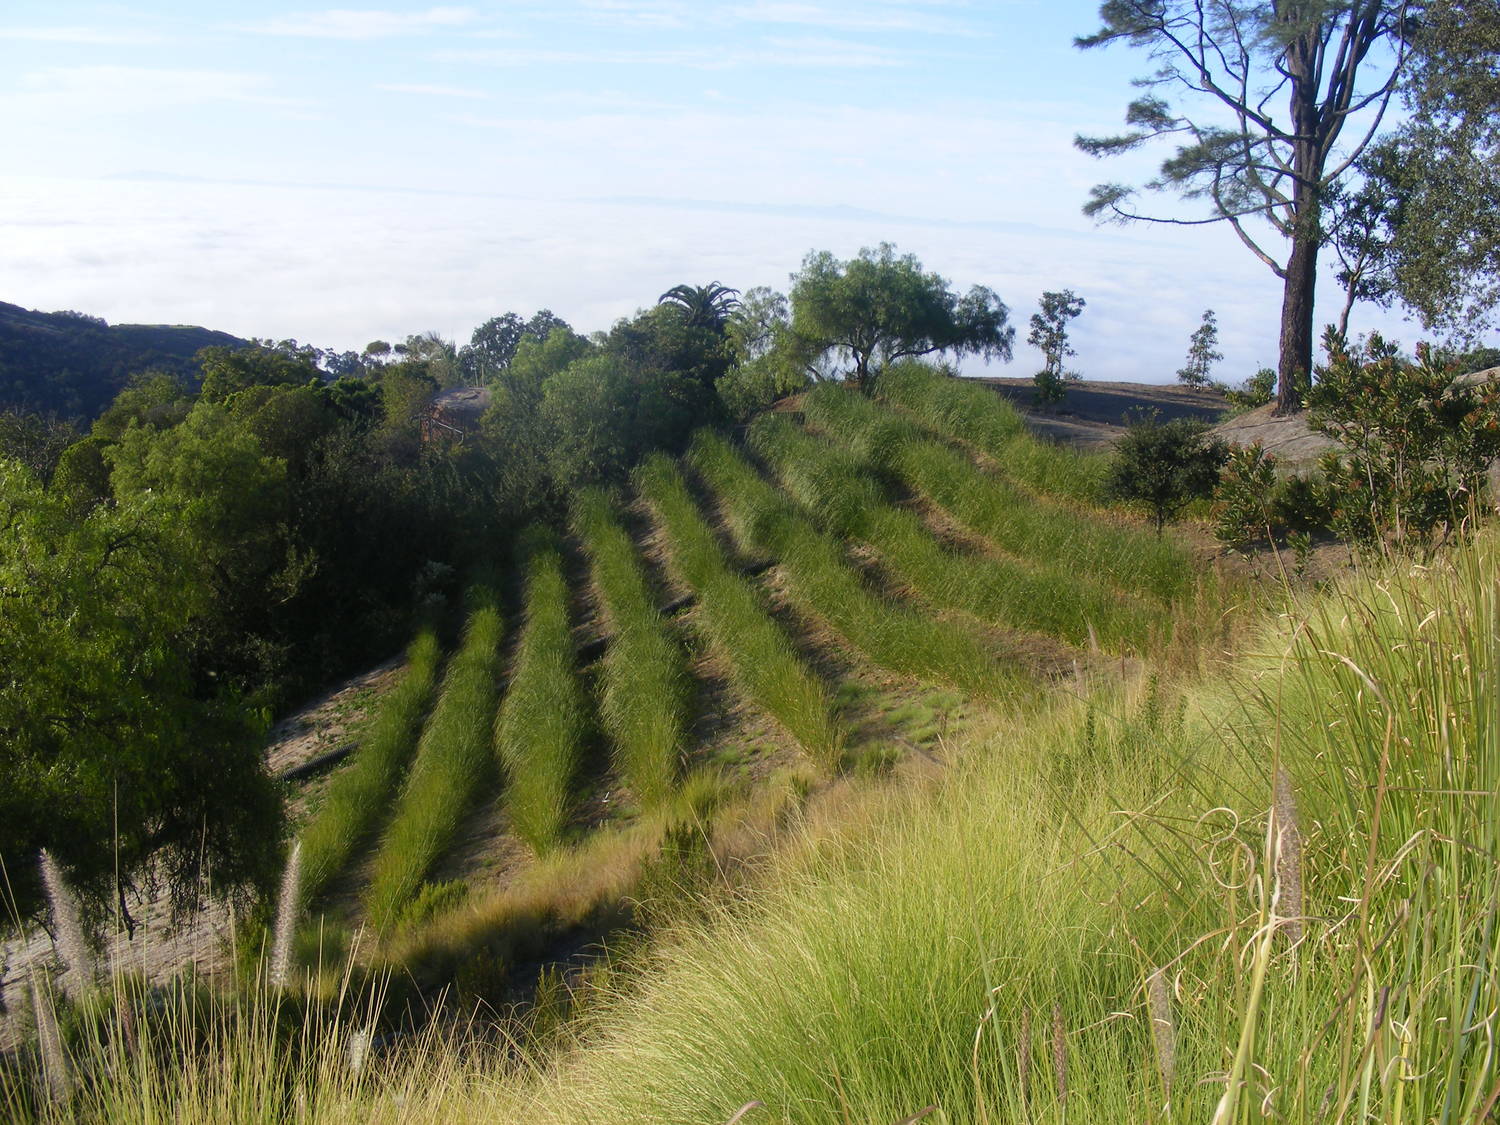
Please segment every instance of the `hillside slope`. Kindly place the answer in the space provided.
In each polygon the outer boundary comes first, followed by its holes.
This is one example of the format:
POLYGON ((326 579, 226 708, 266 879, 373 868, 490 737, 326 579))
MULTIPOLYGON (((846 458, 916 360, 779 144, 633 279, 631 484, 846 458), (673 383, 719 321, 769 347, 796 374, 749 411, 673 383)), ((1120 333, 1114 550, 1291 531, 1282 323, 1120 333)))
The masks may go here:
POLYGON ((170 372, 195 383, 199 372, 193 356, 207 346, 243 347, 249 342, 227 333, 194 326, 107 324, 101 319, 72 312, 43 313, 0 301, 0 409, 9 407, 87 419, 100 414, 134 373, 150 369, 170 372))

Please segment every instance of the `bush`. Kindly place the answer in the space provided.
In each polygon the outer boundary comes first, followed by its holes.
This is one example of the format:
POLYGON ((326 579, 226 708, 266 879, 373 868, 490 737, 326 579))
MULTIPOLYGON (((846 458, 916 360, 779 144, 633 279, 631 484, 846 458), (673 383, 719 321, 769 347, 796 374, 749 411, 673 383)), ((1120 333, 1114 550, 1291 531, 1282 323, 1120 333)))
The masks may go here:
POLYGON ((1341 448, 1326 455, 1321 464, 1333 502, 1332 525, 1340 536, 1355 543, 1426 544, 1453 533, 1486 490, 1485 469, 1500 453, 1500 390, 1492 383, 1464 386, 1453 383, 1458 370, 1422 346, 1414 363, 1402 358, 1377 335, 1362 348, 1352 349, 1333 331, 1324 341, 1329 355, 1309 398, 1309 426, 1337 441, 1341 448))
POLYGON ((1211 495, 1219 479, 1221 467, 1229 456, 1222 439, 1208 440, 1206 424, 1188 418, 1162 423, 1154 414, 1135 421, 1117 445, 1106 486, 1106 493, 1116 500, 1144 505, 1154 518, 1157 533, 1191 501, 1211 495))
POLYGON ((1290 535, 1305 535, 1328 528, 1329 505, 1326 489, 1317 481, 1295 475, 1282 477, 1276 470, 1276 459, 1258 444, 1231 450, 1215 494, 1215 536, 1230 546, 1242 548, 1261 541, 1278 541, 1290 535))

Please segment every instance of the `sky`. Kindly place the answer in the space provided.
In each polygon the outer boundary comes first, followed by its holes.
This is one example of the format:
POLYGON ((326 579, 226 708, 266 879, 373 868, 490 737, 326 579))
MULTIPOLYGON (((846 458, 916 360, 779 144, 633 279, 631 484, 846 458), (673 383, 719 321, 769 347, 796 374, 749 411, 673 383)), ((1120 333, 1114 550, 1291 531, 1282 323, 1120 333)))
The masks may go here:
MULTIPOLYGON (((1023 340, 1040 292, 1071 288, 1088 302, 1073 328, 1074 367, 1087 378, 1171 381, 1205 308, 1217 311, 1223 360, 1214 375, 1233 384, 1275 361, 1281 285, 1224 227, 1098 226, 1080 211, 1093 183, 1148 178, 1165 153, 1158 150, 1100 162, 1075 150, 1073 136, 1115 132, 1148 60, 1127 48, 1078 52, 1071 39, 1097 27, 1097 5, 1055 0, 562 0, 330 8, 283 2, 4 0, 0 28, 0 300, 42 310, 75 309, 117 322, 182 323, 345 350, 431 330, 463 343, 478 323, 502 312, 550 308, 583 332, 607 328, 678 283, 786 288, 807 252, 827 249, 844 258, 888 240, 958 286, 989 285, 1010 306, 1018 334, 1015 362, 988 372, 1029 377, 1041 359, 1023 340)), ((1393 314, 1359 310, 1351 326, 1415 342, 1418 329, 1393 314)), ((1335 319, 1342 299, 1328 267, 1319 297, 1319 324, 1335 319)))

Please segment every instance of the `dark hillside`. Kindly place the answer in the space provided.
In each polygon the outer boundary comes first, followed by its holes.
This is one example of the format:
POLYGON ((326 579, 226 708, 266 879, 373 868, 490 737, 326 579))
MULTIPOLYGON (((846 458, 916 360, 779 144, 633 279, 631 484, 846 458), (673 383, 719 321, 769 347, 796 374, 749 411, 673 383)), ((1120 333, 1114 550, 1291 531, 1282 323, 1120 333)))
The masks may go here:
POLYGON ((199 372, 193 356, 205 346, 243 347, 248 342, 226 333, 193 326, 141 325, 108 325, 104 320, 73 312, 42 313, 0 301, 0 409, 8 407, 91 419, 103 411, 134 373, 149 369, 167 371, 197 383, 199 372))

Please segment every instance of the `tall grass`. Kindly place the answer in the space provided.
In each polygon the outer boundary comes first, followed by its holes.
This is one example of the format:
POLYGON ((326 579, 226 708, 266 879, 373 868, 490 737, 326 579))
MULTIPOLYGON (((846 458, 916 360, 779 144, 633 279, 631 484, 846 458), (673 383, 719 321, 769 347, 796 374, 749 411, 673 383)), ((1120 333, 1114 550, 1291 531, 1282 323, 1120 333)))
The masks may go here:
POLYGON ((828 692, 769 614, 753 585, 729 568, 713 532, 703 518, 676 465, 666 455, 654 455, 638 469, 635 482, 656 513, 670 541, 671 565, 683 583, 694 591, 699 601, 699 621, 716 651, 725 660, 736 687, 775 718, 796 738, 813 758, 829 769, 837 766, 843 757, 843 736, 833 716, 828 692))
POLYGON ((537 524, 524 533, 521 546, 526 577, 525 620, 507 691, 495 724, 495 746, 506 777, 506 801, 513 830, 540 854, 559 844, 568 818, 574 781, 591 725, 587 699, 575 672, 575 644, 568 618, 568 592, 557 538, 550 529, 537 524))
POLYGON ((470 613, 461 647, 449 662, 436 705, 422 733, 415 758, 380 844, 365 902, 370 921, 379 933, 389 933, 433 866, 451 844, 462 819, 491 770, 491 729, 496 706, 503 624, 491 589, 479 585, 469 590, 470 613))
POLYGON ((764 1119, 819 1123, 900 1120, 930 1104, 959 1121, 1470 1122, 1490 1121, 1500 1096, 1494 1044, 1500 1028, 1500 725, 1494 721, 1493 686, 1500 674, 1500 552, 1491 536, 1474 555, 1436 573, 1396 569, 1297 611, 1226 684, 1189 684, 1183 697, 1152 682, 1126 699, 1099 697, 993 733, 991 753, 930 799, 896 796, 885 814, 801 862, 783 865, 759 895, 662 949, 655 970, 595 1021, 579 1051, 525 1092, 531 1121, 724 1121, 751 1099, 765 1103, 764 1119))
POLYGON ((1027 492, 1000 476, 982 470, 960 451, 924 435, 912 422, 877 403, 834 385, 821 386, 803 397, 808 418, 821 429, 848 441, 880 468, 893 474, 976 533, 988 538, 1006 551, 1033 562, 1039 569, 1071 574, 1082 586, 1147 593, 1167 601, 1189 588, 1195 570, 1191 555, 1173 542, 1140 527, 1122 525, 1027 492))
POLYGON ((600 717, 612 743, 615 769, 645 807, 656 807, 672 793, 679 774, 692 701, 692 688, 683 651, 658 610, 633 540, 618 520, 608 495, 593 487, 574 494, 571 522, 589 557, 592 579, 608 620, 610 635, 603 662, 603 684, 600 717))
POLYGON ((751 444, 774 468, 789 492, 835 534, 867 542, 900 580, 933 605, 963 610, 984 620, 1055 636, 1074 644, 1097 642, 1105 648, 1140 647, 1151 637, 1160 617, 1144 603, 1101 587, 1084 576, 1054 568, 1041 569, 1013 560, 950 550, 938 541, 915 513, 894 505, 885 494, 870 462, 852 452, 811 435, 781 416, 764 415, 751 426, 751 444))
POLYGON ((1079 450, 1040 439, 1028 431, 1020 413, 996 391, 976 381, 954 377, 923 363, 908 362, 893 365, 882 372, 875 389, 878 397, 905 410, 922 423, 943 436, 968 443, 990 457, 1009 476, 1039 492, 1091 504, 1100 503, 1109 459, 1100 453, 1079 450))
POLYGON ((1003 668, 969 630, 873 592, 846 559, 841 541, 820 531, 723 438, 706 429, 695 436, 688 460, 719 497, 728 512, 732 530, 743 549, 774 555, 780 561, 793 598, 807 611, 822 619, 873 662, 896 673, 947 682, 979 694, 995 696, 1017 688, 1023 682, 1017 668, 1003 668))
POLYGON ((432 695, 440 659, 440 647, 434 633, 424 630, 414 639, 407 652, 407 662, 399 681, 381 702, 350 764, 332 778, 323 803, 301 835, 303 901, 315 902, 373 834, 394 793, 414 751, 432 695))

